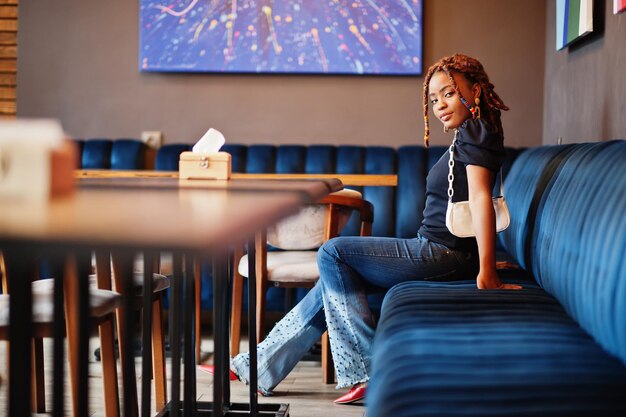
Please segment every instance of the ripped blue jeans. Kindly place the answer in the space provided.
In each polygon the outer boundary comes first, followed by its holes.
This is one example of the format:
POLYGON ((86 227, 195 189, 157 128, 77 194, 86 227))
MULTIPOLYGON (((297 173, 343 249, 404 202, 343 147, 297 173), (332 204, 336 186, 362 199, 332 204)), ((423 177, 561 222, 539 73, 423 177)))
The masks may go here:
MULTIPOLYGON (((478 271, 478 261, 476 256, 466 252, 456 251, 418 235, 412 239, 365 237, 338 237, 327 242, 318 250, 319 282, 295 307, 280 320, 269 334, 258 346, 258 388, 265 395, 271 395, 271 391, 282 381, 327 329, 339 388, 349 387, 369 380, 372 344, 375 330, 375 322, 367 302, 367 294, 386 290, 399 283, 414 280, 426 280, 439 281, 475 278, 478 271)), ((243 382, 248 383, 249 367, 249 354, 244 352, 231 360, 231 368, 243 382)))

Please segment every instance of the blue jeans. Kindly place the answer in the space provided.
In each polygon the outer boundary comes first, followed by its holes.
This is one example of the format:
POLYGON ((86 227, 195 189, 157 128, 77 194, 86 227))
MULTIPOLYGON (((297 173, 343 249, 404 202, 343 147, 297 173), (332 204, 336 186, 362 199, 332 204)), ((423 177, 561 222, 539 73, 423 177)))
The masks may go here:
MULTIPOLYGON (((270 333, 258 346, 258 387, 263 394, 268 395, 282 381, 327 329, 338 383, 337 388, 349 387, 369 380, 372 344, 375 330, 375 322, 367 301, 367 293, 388 289, 399 283, 414 280, 426 280, 439 281, 475 278, 478 271, 478 258, 469 253, 453 250, 419 236, 413 239, 380 238, 374 237, 342 237, 333 239, 325 243, 318 252, 319 282, 284 318, 279 321, 270 333)), ((232 358, 231 367, 243 382, 248 383, 249 355, 245 353, 232 358)))

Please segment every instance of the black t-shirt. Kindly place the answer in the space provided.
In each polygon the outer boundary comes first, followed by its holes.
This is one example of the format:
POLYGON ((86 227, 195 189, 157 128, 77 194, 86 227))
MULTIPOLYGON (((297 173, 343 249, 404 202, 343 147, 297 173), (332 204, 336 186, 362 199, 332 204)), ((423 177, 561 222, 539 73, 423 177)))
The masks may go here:
MULTIPOLYGON (((455 148, 454 182, 453 187, 454 191, 453 202, 468 200, 467 165, 478 165, 497 173, 500 168, 505 156, 503 137, 483 119, 468 119, 458 128, 457 141, 455 148)), ((460 238, 451 234, 445 224, 448 197, 449 149, 429 171, 426 181, 426 200, 422 224, 419 230, 420 234, 428 239, 446 246, 452 249, 477 252, 477 246, 475 237, 465 238, 460 238)))

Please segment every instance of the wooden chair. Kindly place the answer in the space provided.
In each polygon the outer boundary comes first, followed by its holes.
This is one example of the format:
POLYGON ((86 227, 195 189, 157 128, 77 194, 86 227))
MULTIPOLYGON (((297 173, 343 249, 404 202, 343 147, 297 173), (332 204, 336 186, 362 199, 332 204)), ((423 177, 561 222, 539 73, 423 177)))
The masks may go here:
MULTIPOLYGON (((278 252, 267 252, 267 242, 272 243, 272 238, 268 239, 268 230, 257 234, 256 243, 257 310, 256 314, 257 344, 264 338, 264 321, 267 289, 270 285, 283 288, 312 288, 319 278, 319 271, 317 267, 317 250, 289 250, 278 252), (294 274, 284 273, 285 269, 291 270, 294 274)), ((358 212, 360 223, 360 236, 370 236, 373 219, 373 208, 370 202, 363 199, 360 193, 352 190, 343 190, 336 193, 331 194, 315 205, 323 210, 317 226, 322 236, 320 244, 338 235, 353 211, 358 212)), ((248 266, 247 255, 243 255, 243 248, 237 248, 235 252, 235 261, 238 266, 234 268, 231 322, 231 352, 234 356, 239 352, 243 290, 243 277, 247 277, 248 266)), ((327 331, 322 338, 322 355, 323 383, 330 383, 334 382, 334 373, 327 331)), ((301 211, 299 214, 280 223, 297 221, 303 217, 316 217, 313 212, 301 211)), ((307 226, 308 232, 317 227, 313 224, 307 226)), ((277 246, 286 249, 284 245, 278 244, 277 246)), ((298 240, 298 235, 291 238, 298 240)), ((310 206, 303 209, 311 210, 310 206)), ((273 233, 270 229, 269 234, 273 233)))
MULTIPOLYGON (((153 273, 152 324, 152 365, 155 393, 155 405, 157 412, 161 411, 167 403, 167 389, 164 332, 162 299, 164 292, 170 285, 170 281, 165 275, 153 273)), ((91 276, 92 282, 97 276, 98 281, 106 282, 107 289, 111 289, 111 281, 113 283, 115 290, 121 292, 123 273, 115 258, 111 258, 107 253, 97 251, 95 255, 95 262, 96 274, 91 276)), ((143 284, 143 265, 139 266, 135 261, 133 277, 138 299, 135 305, 141 309, 141 303, 143 284)), ((124 341, 121 325, 123 314, 121 308, 116 308, 115 313, 117 317, 117 331, 119 346, 120 360, 123 364, 125 360, 134 361, 134 358, 125 358, 121 346, 125 343, 134 343, 134 341, 124 341)), ((152 270, 161 271, 160 260, 157 256, 152 270)), ((122 378, 124 383, 130 383, 128 378, 122 378)), ((133 406, 137 408, 138 414, 138 404, 133 406)))
MULTIPOLYGON (((91 287, 90 292, 90 315, 97 325, 100 337, 103 379, 105 413, 106 417, 116 417, 120 416, 116 358, 114 354, 114 312, 120 302, 120 295, 112 291, 91 287)), ((32 388, 33 412, 42 413, 46 412, 43 358, 43 337, 53 337, 53 317, 54 305, 53 301, 54 283, 52 279, 32 281, 33 301, 33 314, 34 336, 32 347, 33 367, 33 384, 32 388)), ((4 258, 0 251, 0 274, 2 278, 3 293, 0 297, 0 339, 8 341, 9 317, 9 306, 10 298, 4 258)), ((70 368, 70 379, 72 387, 72 396, 74 415, 76 415, 78 394, 77 385, 77 375, 78 366, 75 348, 76 337, 71 331, 72 327, 68 321, 66 328, 68 343, 68 356, 70 368)), ((68 262, 65 268, 66 279, 64 281, 66 294, 73 290, 70 282, 79 279, 76 269, 72 263, 68 262)), ((71 319, 74 306, 69 304, 66 298, 66 309, 71 319)))

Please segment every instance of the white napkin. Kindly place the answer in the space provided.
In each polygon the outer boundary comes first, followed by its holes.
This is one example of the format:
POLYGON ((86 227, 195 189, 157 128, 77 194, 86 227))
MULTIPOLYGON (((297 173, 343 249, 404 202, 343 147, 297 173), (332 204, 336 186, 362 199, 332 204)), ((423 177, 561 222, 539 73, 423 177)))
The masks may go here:
POLYGON ((59 121, 54 119, 19 119, 0 121, 0 145, 13 145, 41 147, 47 149, 60 147, 65 136, 66 136, 59 121))
POLYGON ((224 145, 225 139, 222 133, 215 129, 210 128, 198 142, 193 146, 192 151, 196 153, 214 153, 218 152, 220 148, 224 145))

